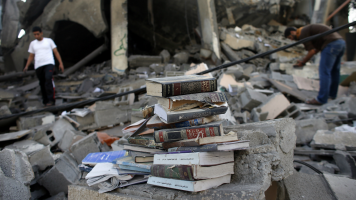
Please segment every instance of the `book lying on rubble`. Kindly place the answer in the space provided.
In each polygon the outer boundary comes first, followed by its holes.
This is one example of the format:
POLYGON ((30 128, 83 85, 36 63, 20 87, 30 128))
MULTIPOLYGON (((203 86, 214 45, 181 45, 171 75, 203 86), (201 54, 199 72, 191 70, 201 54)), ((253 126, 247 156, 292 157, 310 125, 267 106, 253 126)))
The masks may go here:
POLYGON ((126 156, 115 160, 111 163, 116 164, 117 164, 119 168, 120 169, 136 171, 145 172, 150 172, 150 167, 151 167, 153 163, 152 162, 140 163, 136 163, 132 157, 130 156, 126 156))
POLYGON ((158 104, 162 106, 165 110, 170 111, 177 111, 186 110, 197 107, 205 107, 209 105, 221 105, 225 103, 223 102, 227 102, 227 98, 225 94, 221 92, 209 92, 207 93, 190 94, 186 95, 174 96, 166 98, 162 98, 158 97, 158 104))
POLYGON ((223 176, 230 174, 234 174, 234 162, 230 162, 232 163, 227 163, 219 165, 211 166, 189 165, 157 165, 155 164, 151 166, 151 175, 154 176, 158 177, 185 180, 191 181, 203 179, 208 179, 215 178, 223 176))
POLYGON ((141 152, 133 151, 129 151, 129 155, 133 158, 136 163, 147 162, 153 162, 153 154, 141 152))
POLYGON ((124 150, 128 150, 142 152, 148 153, 163 152, 163 150, 151 148, 143 147, 144 146, 133 145, 125 144, 124 146, 124 150))
POLYGON ((217 115, 193 119, 181 122, 168 124, 164 123, 158 116, 159 115, 155 115, 147 122, 146 127, 149 128, 157 130, 162 129, 180 128, 187 127, 196 126, 205 124, 220 120, 220 117, 217 115))
POLYGON ((168 152, 187 151, 194 152, 203 152, 222 151, 227 151, 240 150, 244 150, 249 148, 249 141, 247 140, 243 140, 241 141, 231 142, 215 144, 209 144, 200 146, 190 147, 175 147, 168 149, 168 152))
POLYGON ((152 134, 148 135, 145 135, 145 137, 130 137, 127 139, 129 144, 135 145, 139 145, 144 146, 150 148, 157 148, 162 146, 162 144, 158 143, 156 143, 152 134))
POLYGON ((118 151, 100 152, 90 153, 82 160, 82 164, 89 165, 95 165, 98 163, 110 163, 116 159, 128 155, 128 152, 124 150, 120 150, 122 151, 118 151))
POLYGON ((154 132, 154 139, 156 143, 168 142, 187 139, 193 139, 207 137, 211 137, 220 136, 224 134, 223 130, 222 121, 217 121, 219 122, 215 122, 204 125, 190 127, 186 128, 164 129, 159 130, 154 132))
POLYGON ((190 153, 168 154, 155 154, 154 157, 154 164, 171 165, 193 165, 191 164, 206 166, 217 165, 225 163, 233 162, 234 160, 234 152, 232 151, 222 151, 218 152, 198 152, 190 153))
POLYGON ((163 149, 167 149, 175 147, 192 147, 209 144, 215 144, 227 142, 231 142, 238 141, 238 139, 237 135, 225 135, 221 136, 209 137, 194 139, 190 139, 182 140, 174 142, 166 142, 162 143, 162 145, 163 149))
POLYGON ((227 103, 222 104, 224 105, 219 106, 215 105, 210 107, 199 108, 195 108, 187 110, 177 111, 168 111, 158 104, 155 104, 155 108, 154 113, 159 116, 161 120, 165 123, 169 124, 170 123, 175 123, 189 120, 199 118, 207 117, 215 115, 224 114, 227 112, 228 108, 227 103))
POLYGON ((191 94, 197 93, 212 92, 217 90, 217 79, 199 75, 188 75, 186 76, 169 77, 161 78, 157 78, 147 79, 146 82, 147 95, 155 96, 160 97, 166 97, 182 95, 191 94))
POLYGON ((231 175, 227 175, 220 177, 216 178, 203 180, 191 181, 173 179, 150 176, 147 182, 147 183, 153 185, 158 186, 175 189, 186 191, 195 192, 197 192, 209 189, 215 187, 219 186, 226 183, 230 183, 231 179, 231 175))

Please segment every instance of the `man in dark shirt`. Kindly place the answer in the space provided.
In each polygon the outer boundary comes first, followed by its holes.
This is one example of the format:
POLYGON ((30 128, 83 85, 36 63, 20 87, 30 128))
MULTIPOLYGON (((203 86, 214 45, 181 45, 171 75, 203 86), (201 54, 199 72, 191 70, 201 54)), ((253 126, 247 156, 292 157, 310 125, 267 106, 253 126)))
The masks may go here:
MULTIPOLYGON (((320 87, 319 92, 317 97, 311 100, 306 101, 306 103, 319 105, 327 103, 329 97, 335 99, 337 95, 339 83, 340 73, 340 65, 342 57, 345 51, 345 42, 342 38, 338 33, 335 32, 333 33, 313 40, 308 42, 304 43, 305 48, 308 52, 307 56, 302 60, 297 62, 297 66, 302 67, 307 62, 316 54, 321 50, 321 57, 319 67, 319 71, 320 87)), ((285 30, 285 37, 294 40, 299 40, 318 34, 331 30, 328 26, 320 24, 311 24, 297 29, 290 27, 285 30)))

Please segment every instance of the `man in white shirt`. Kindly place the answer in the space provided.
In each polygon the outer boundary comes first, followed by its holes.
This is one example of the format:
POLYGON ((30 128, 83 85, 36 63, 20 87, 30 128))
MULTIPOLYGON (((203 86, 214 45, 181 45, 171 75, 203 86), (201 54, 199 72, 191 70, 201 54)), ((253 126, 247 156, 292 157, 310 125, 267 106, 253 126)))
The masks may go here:
POLYGON ((30 44, 28 52, 30 53, 28 60, 25 67, 23 71, 26 72, 30 64, 34 59, 34 64, 37 77, 39 80, 43 101, 43 105, 50 106, 55 104, 55 93, 53 79, 53 75, 55 60, 54 62, 53 52, 56 57, 59 63, 59 69, 64 73, 64 69, 60 54, 57 49, 55 44, 52 39, 43 37, 43 33, 40 27, 34 27, 32 31, 36 40, 32 41, 30 44))

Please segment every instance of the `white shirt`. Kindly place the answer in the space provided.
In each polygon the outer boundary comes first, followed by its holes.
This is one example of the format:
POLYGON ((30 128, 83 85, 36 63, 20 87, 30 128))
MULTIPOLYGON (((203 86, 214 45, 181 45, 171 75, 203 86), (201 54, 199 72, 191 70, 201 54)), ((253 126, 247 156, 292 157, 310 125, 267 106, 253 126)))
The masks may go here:
POLYGON ((37 39, 31 42, 29 47, 28 52, 34 54, 34 59, 35 69, 36 69, 42 66, 50 64, 55 64, 53 53, 53 49, 57 47, 51 38, 44 38, 40 41, 37 40, 37 39))

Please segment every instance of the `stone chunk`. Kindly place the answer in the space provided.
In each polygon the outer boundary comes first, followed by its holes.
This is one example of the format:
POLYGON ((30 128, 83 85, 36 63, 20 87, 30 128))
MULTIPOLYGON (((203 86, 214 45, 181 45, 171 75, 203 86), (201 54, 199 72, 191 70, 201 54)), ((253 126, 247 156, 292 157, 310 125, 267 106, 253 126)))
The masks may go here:
POLYGON ((75 130, 73 126, 66 120, 62 118, 58 120, 54 123, 54 124, 52 128, 53 135, 54 137, 54 141, 51 142, 54 144, 58 144, 59 142, 63 137, 66 131, 69 130, 70 132, 70 130, 74 131, 75 130))
POLYGON ((259 119, 260 121, 261 119, 263 120, 266 113, 268 113, 265 119, 265 120, 274 119, 284 110, 290 105, 290 103, 286 97, 281 93, 275 93, 274 95, 270 96, 268 100, 257 108, 256 107, 252 113, 254 121, 255 120, 259 119), (258 115, 263 115, 263 117, 262 117, 258 115))
POLYGON ((182 52, 180 52, 176 54, 173 56, 174 62, 176 65, 180 65, 188 62, 189 57, 189 53, 184 51, 182 52))
POLYGON ((239 50, 245 48, 253 50, 255 50, 255 42, 251 40, 245 39, 240 39, 235 37, 230 34, 226 34, 226 40, 225 38, 224 43, 228 44, 231 48, 235 50, 239 50))
POLYGON ((239 96, 240 101, 243 109, 251 110, 256 107, 257 107, 267 100, 268 99, 267 95, 257 92, 252 89, 246 87, 245 91, 239 96))
POLYGON ((22 131, 14 132, 2 134, 0 134, 0 142, 5 141, 11 140, 18 139, 26 135, 27 135, 33 131, 30 130, 24 130, 22 131))
POLYGON ((348 152, 342 151, 337 150, 334 154, 333 157, 337 166, 338 166, 340 170, 340 174, 347 175, 348 175, 349 178, 356 179, 356 163, 353 157, 348 152))
POLYGON ((356 149, 356 134, 351 132, 347 132, 335 131, 335 132, 324 130, 318 130, 314 136, 311 145, 313 147, 319 148, 334 149, 342 150, 355 151, 356 149))
POLYGON ((52 196, 57 194, 61 192, 68 193, 68 185, 77 183, 80 177, 80 171, 77 166, 77 162, 67 153, 65 153, 61 155, 61 156, 57 161, 56 159, 56 164, 49 170, 46 172, 39 178, 38 183, 40 184, 47 189, 52 196))
POLYGON ((128 60, 130 67, 133 67, 148 66, 154 63, 162 63, 162 57, 160 56, 153 56, 135 55, 131 55, 128 60))
POLYGON ((162 58, 163 63, 168 63, 170 59, 170 53, 165 49, 161 51, 160 54, 160 55, 162 58))
POLYGON ((288 118, 299 119, 303 117, 303 113, 301 111, 298 106, 297 106, 293 103, 291 103, 290 106, 287 107, 282 113, 277 116, 277 118, 288 118))
POLYGON ((114 106, 112 101, 103 102, 105 101, 99 101, 97 102, 96 103, 96 108, 94 116, 95 121, 98 127, 104 127, 118 124, 122 122, 124 123, 129 121, 131 118, 131 111, 130 107, 122 107, 114 106))
POLYGON ((55 117, 52 113, 48 113, 44 112, 46 113, 40 113, 32 115, 23 116, 18 119, 17 121, 17 125, 20 131, 21 130, 25 130, 30 129, 34 127, 52 123, 55 121, 55 117))
POLYGON ((31 197, 30 188, 27 186, 26 186, 21 182, 13 178, 12 178, 5 176, 4 172, 3 172, 0 167, 0 186, 1 190, 0 195, 0 199, 5 200, 17 200, 30 199, 31 197))
POLYGON ((318 130, 328 130, 328 126, 325 121, 324 119, 308 119, 304 120, 296 120, 296 128, 297 144, 308 144, 312 141, 315 134, 318 130))
POLYGON ((70 150, 69 149, 73 143, 81 139, 86 136, 84 133, 77 131, 75 131, 67 130, 64 135, 61 141, 59 142, 58 147, 64 152, 68 150, 70 150))

